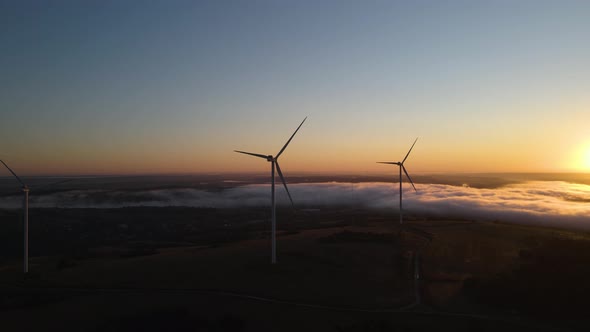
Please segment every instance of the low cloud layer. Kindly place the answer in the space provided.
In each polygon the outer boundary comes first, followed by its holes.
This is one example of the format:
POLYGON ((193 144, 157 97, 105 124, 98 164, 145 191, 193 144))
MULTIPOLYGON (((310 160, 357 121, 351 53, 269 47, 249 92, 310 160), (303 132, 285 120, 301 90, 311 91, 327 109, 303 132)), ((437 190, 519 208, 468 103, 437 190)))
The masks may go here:
MULTIPOLYGON (((590 186, 556 181, 536 181, 509 185, 493 189, 480 189, 463 186, 454 186, 438 184, 419 184, 417 193, 409 186, 404 185, 404 210, 415 215, 470 219, 475 220, 493 220, 583 229, 590 229, 590 186)), ((69 191, 40 196, 31 195, 30 203, 31 207, 92 208, 113 208, 147 206, 155 207, 174 206, 226 208, 266 206, 270 204, 270 189, 268 185, 246 185, 214 192, 194 189, 178 189, 135 191, 69 191)), ((398 209, 399 195, 397 184, 387 183, 318 183, 314 184, 293 184, 289 186, 293 199, 298 207, 307 208, 314 208, 355 205, 370 208, 385 208, 398 209)), ((18 208, 21 203, 21 196, 0 197, 0 208, 18 208)), ((279 205, 288 205, 288 199, 283 187, 277 185, 277 200, 279 205)))

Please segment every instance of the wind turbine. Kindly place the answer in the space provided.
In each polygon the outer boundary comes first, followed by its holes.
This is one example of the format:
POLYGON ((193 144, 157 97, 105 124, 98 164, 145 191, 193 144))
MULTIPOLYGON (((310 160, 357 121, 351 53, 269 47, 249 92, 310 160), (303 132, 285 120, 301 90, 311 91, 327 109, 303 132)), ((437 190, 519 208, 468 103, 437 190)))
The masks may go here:
POLYGON ((402 198, 402 168, 406 175, 416 192, 417 190, 415 186, 404 165, 404 163, 408 157, 411 151, 416 143, 418 139, 417 137, 416 139, 412 145, 408 152, 404 158, 401 162, 377 162, 383 164, 387 164, 398 165, 399 167, 399 188, 400 186, 399 193, 400 191, 399 198, 400 220, 400 224, 404 223, 403 222, 402 198))
POLYGON ((14 172, 4 161, 0 160, 0 161, 14 176, 22 186, 22 190, 24 194, 23 205, 24 227, 24 255, 23 260, 24 258, 23 267, 24 273, 28 273, 28 204, 29 188, 14 172))
POLYGON ((275 192, 275 165, 278 173, 287 193, 292 205, 294 206, 293 201, 289 192, 286 182, 279 166, 278 159, 305 121, 307 117, 306 117, 297 128, 295 131, 276 156, 253 153, 236 150, 234 152, 245 154, 265 159, 271 163, 271 236, 271 263, 276 264, 276 215, 275 192))

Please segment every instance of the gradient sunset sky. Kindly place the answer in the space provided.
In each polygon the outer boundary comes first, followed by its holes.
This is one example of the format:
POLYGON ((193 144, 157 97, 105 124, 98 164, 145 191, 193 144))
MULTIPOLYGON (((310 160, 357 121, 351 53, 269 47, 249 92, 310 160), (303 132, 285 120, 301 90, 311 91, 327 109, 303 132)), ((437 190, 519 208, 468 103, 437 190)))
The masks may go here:
POLYGON ((0 1, 0 157, 23 175, 56 174, 119 174, 269 171, 270 166, 262 160, 234 153, 235 149, 275 155, 305 116, 310 116, 280 160, 285 175, 301 172, 385 173, 393 171, 375 161, 400 161, 415 138, 420 137, 406 166, 410 172, 590 172, 590 1, 130 1, 0 1))

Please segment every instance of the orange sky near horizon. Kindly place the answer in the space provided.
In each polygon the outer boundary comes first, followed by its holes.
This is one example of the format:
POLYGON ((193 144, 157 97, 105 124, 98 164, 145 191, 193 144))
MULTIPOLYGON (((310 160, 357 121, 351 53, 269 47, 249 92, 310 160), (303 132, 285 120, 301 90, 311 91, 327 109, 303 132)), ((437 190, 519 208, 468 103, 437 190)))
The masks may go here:
MULTIPOLYGON (((275 129, 272 134, 264 133, 262 128, 254 128, 252 135, 237 139, 233 144, 229 138, 211 146, 203 143, 193 145, 184 140, 184 144, 162 141, 148 149, 139 149, 137 145, 105 147, 91 150, 74 149, 57 154, 49 153, 50 149, 20 155, 17 160, 5 159, 13 169, 23 176, 38 175, 96 175, 163 174, 268 172, 269 163, 261 159, 235 153, 233 148, 264 154, 276 154, 298 123, 291 125, 281 124, 282 133, 275 129)), ((421 136, 405 164, 410 173, 433 173, 538 172, 590 172, 590 137, 585 141, 583 136, 547 129, 541 137, 509 135, 498 137, 492 134, 488 137, 481 136, 478 140, 470 140, 462 135, 451 137, 421 136)), ((311 116, 279 159, 282 168, 286 175, 293 173, 384 174, 395 172, 394 167, 375 163, 379 161, 401 161, 415 138, 394 136, 388 139, 389 134, 371 132, 350 137, 326 134, 320 130, 311 116)))

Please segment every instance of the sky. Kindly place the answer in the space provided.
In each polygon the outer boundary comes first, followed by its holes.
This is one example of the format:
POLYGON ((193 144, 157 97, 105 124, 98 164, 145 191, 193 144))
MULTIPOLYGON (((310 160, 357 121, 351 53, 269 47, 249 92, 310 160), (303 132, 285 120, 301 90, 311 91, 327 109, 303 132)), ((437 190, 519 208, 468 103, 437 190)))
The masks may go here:
POLYGON ((375 161, 400 161, 416 137, 420 137, 406 164, 409 172, 590 172, 590 1, 286 1, 0 1, 0 157, 21 175, 142 174, 265 172, 271 167, 263 160, 232 152, 236 149, 266 154, 276 154, 305 116, 309 117, 280 159, 283 172, 385 173, 395 171, 375 161))

